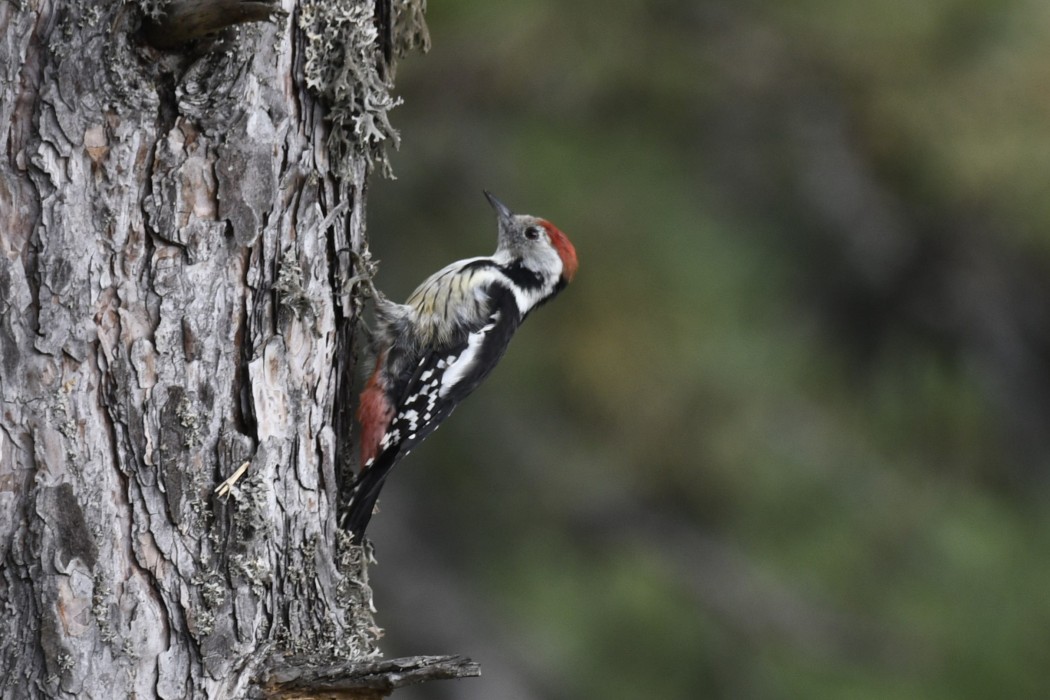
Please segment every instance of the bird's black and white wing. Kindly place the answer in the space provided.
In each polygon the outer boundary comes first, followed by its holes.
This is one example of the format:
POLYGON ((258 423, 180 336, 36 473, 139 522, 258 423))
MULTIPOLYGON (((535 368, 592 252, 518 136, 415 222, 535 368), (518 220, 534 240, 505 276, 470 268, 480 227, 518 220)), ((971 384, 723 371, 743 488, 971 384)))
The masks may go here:
POLYGON ((362 532, 370 517, 375 501, 389 471, 397 462, 434 431, 462 400, 476 388, 492 370, 504 353, 522 318, 512 292, 500 284, 492 284, 487 292, 490 303, 488 312, 475 327, 467 328, 451 344, 428 347, 415 362, 415 367, 402 386, 395 387, 396 397, 392 404, 398 408, 381 439, 375 459, 363 469, 356 482, 346 523, 350 532, 362 532))

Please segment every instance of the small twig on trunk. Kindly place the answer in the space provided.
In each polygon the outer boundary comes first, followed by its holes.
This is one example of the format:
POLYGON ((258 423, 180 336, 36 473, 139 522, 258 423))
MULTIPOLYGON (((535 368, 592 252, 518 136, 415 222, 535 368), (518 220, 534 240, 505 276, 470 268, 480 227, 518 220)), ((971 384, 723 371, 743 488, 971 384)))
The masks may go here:
POLYGON ((297 657, 282 658, 273 665, 260 683, 260 694, 253 696, 267 700, 283 700, 317 698, 371 699, 384 697, 397 688, 428 681, 481 676, 478 664, 463 656, 417 656, 386 660, 381 659, 362 662, 320 663, 297 657))

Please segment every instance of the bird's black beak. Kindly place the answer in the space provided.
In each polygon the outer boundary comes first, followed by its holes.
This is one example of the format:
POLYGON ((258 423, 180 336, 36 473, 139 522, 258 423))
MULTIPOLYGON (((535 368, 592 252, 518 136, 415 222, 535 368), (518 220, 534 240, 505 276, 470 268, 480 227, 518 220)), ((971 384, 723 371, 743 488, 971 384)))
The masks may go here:
POLYGON ((509 208, 492 194, 486 190, 483 190, 485 196, 501 220, 510 220, 513 216, 513 214, 509 208))
POLYGON ((484 190, 483 191, 486 197, 497 214, 499 250, 509 250, 514 248, 516 244, 515 227, 514 215, 508 207, 489 192, 484 190))

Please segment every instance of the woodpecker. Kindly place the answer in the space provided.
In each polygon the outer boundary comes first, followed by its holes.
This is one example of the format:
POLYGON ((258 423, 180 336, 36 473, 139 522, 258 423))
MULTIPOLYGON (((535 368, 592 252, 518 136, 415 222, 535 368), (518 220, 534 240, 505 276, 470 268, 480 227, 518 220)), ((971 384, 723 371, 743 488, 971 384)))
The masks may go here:
POLYGON ((412 293, 405 304, 394 303, 376 294, 376 327, 373 334, 374 370, 361 393, 357 413, 360 430, 361 469, 353 482, 342 525, 361 543, 380 491, 391 469, 449 416, 456 406, 484 380, 505 352, 510 339, 529 313, 559 293, 574 278, 578 265, 575 248, 565 235, 549 221, 528 215, 516 215, 488 191, 483 192, 497 215, 499 244, 493 256, 469 258, 452 263, 430 276, 412 293))

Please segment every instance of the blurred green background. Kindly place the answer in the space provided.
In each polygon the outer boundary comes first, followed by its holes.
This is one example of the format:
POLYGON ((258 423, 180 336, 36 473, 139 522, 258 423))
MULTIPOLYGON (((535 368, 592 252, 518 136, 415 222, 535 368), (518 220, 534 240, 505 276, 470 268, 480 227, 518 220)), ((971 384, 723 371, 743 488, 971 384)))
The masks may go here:
POLYGON ((397 180, 373 182, 368 221, 382 289, 397 299, 448 261, 493 250, 496 222, 480 191, 489 188, 516 210, 549 218, 574 240, 582 264, 576 281, 558 300, 530 317, 494 375, 392 477, 371 530, 380 563, 372 573, 387 654, 465 653, 482 662, 484 678, 401 691, 402 698, 624 698, 1050 698, 1050 57, 1050 4, 1044 0, 555 1, 549 0, 434 0, 428 9, 433 51, 401 61, 396 89, 406 102, 392 114, 404 142, 393 160, 397 180))

